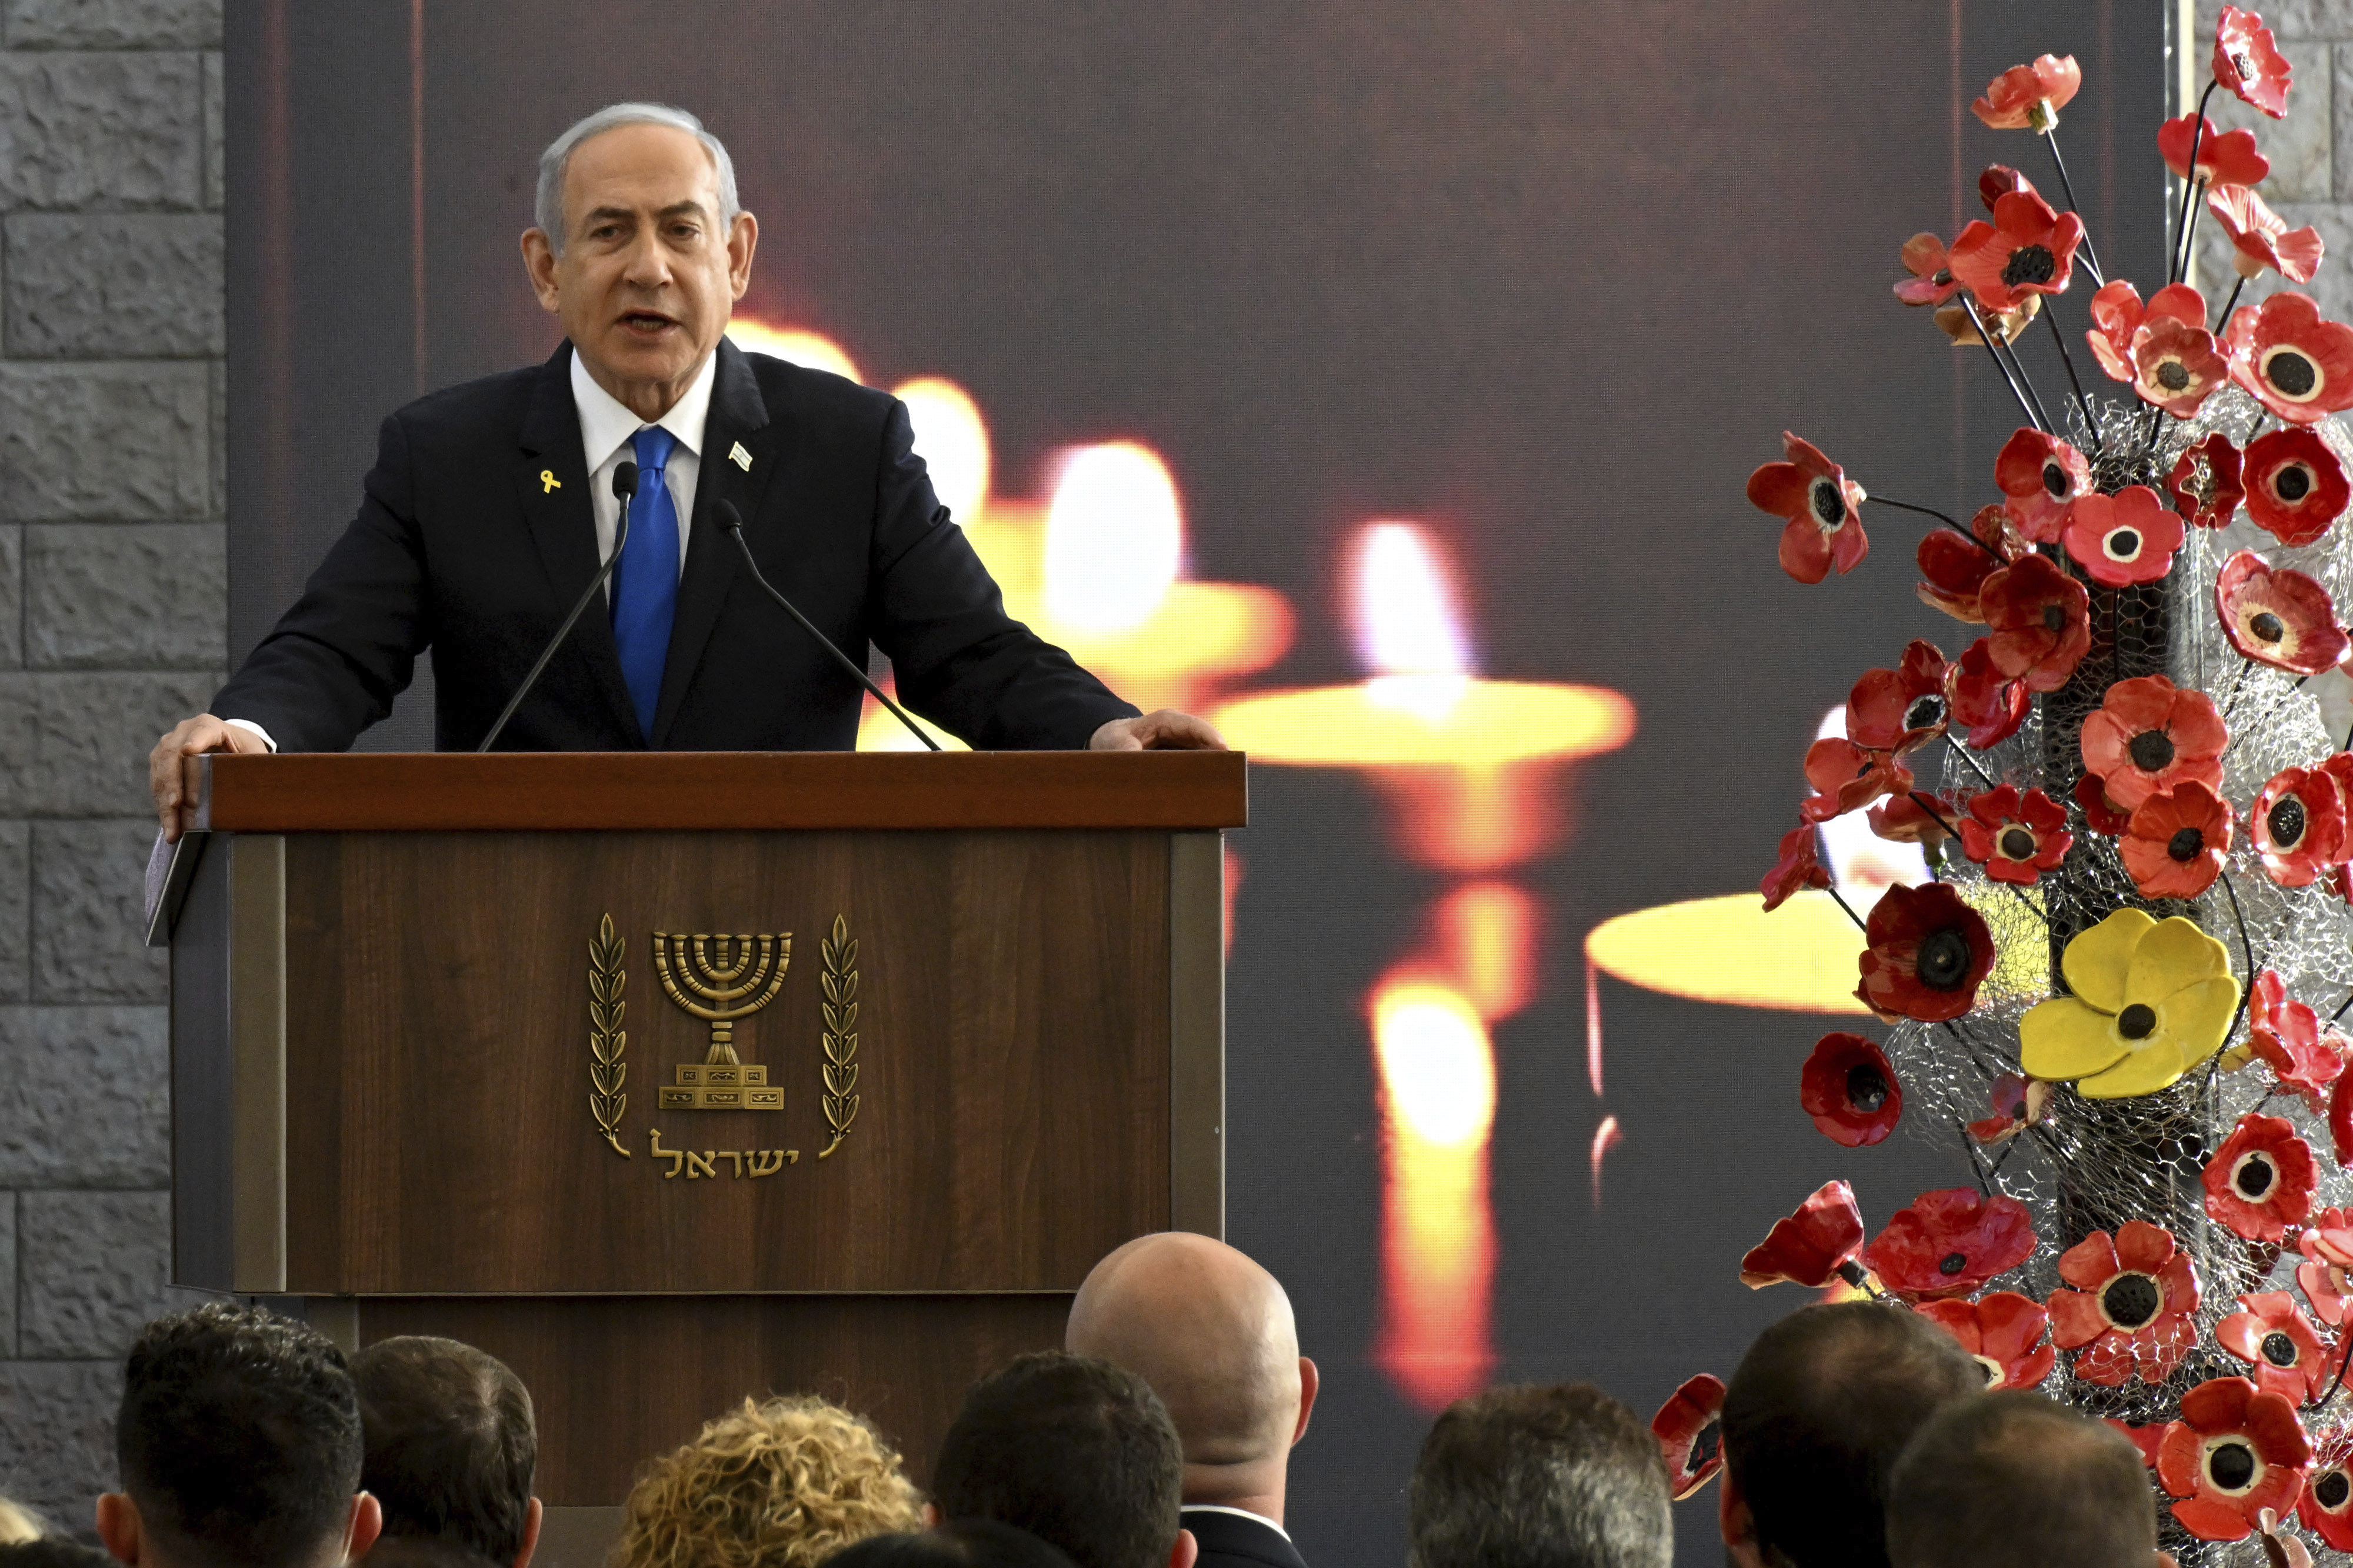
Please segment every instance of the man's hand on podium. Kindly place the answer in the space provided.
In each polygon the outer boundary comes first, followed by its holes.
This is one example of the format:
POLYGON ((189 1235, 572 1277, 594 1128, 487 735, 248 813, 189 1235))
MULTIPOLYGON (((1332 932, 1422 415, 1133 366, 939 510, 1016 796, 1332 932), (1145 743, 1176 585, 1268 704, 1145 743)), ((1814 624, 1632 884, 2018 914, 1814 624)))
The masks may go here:
POLYGON ((1173 710, 1162 709, 1138 717, 1111 721, 1099 728, 1091 738, 1089 749, 1104 751, 1153 749, 1229 750, 1221 734, 1203 719, 1173 710))
POLYGON ((267 753, 270 747, 252 729, 231 724, 209 713, 184 721, 161 738, 151 754, 151 787, 165 841, 174 843, 185 830, 184 808, 194 803, 184 801, 183 759, 208 752, 267 753))

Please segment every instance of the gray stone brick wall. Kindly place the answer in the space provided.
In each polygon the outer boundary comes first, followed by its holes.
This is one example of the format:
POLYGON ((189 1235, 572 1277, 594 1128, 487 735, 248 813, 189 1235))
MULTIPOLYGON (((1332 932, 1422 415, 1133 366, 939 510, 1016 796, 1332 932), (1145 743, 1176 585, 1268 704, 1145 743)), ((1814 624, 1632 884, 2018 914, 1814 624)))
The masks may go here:
POLYGON ((169 1305, 168 1121, 164 966, 139 943, 139 881, 153 827, 145 807, 143 754, 164 726, 206 706, 226 656, 220 0, 0 0, 0 1491, 85 1534, 94 1495, 113 1482, 111 1421, 122 1353, 140 1324, 169 1305))

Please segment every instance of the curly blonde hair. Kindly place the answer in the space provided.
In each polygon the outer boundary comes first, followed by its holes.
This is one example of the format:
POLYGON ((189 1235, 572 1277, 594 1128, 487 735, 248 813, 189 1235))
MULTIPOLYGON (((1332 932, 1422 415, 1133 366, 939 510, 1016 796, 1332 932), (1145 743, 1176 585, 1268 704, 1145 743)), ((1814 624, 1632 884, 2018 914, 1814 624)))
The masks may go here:
POLYGON ((845 1547, 871 1536, 921 1528, 920 1493, 902 1473, 900 1457, 863 1418, 819 1398, 802 1396, 744 1401, 740 1409, 707 1423, 695 1439, 648 1466, 623 1504, 622 1531, 609 1560, 610 1568, 812 1568, 845 1547))

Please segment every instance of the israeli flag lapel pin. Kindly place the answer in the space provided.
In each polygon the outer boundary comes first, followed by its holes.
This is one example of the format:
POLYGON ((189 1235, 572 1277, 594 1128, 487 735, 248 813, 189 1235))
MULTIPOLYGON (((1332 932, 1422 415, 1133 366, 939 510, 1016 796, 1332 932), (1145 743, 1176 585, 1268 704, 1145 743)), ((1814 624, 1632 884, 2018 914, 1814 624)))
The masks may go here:
POLYGON ((730 460, 733 462, 744 471, 748 473, 752 466, 752 456, 739 441, 733 444, 728 456, 730 460))

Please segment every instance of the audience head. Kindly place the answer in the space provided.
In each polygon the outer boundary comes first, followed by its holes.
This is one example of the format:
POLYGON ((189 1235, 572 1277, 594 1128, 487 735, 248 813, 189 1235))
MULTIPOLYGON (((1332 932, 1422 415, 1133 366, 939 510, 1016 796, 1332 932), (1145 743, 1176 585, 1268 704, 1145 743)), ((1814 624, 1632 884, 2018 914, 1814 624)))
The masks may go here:
POLYGON ((871 1537, 828 1561, 827 1568, 1074 1568, 1067 1555, 1026 1531, 994 1521, 975 1519, 945 1522, 930 1531, 871 1537))
POLYGON ((0 1541, 0 1568, 113 1568, 113 1560, 101 1551, 64 1537, 20 1537, 11 1541, 0 1541))
POLYGON ((1026 1354, 974 1386, 943 1441, 934 1473, 934 1506, 945 1521, 990 1520, 1021 1528, 1058 1548, 1080 1568, 1190 1568, 1196 1546, 1178 1521, 1184 1461, 1178 1436, 1161 1401, 1141 1376, 1103 1360, 1060 1352, 1026 1354))
POLYGON ((310 1568, 364 1554, 380 1524, 375 1501, 359 1489, 364 1444, 354 1390, 343 1356, 328 1340, 306 1326, 259 1310, 209 1304, 151 1322, 130 1350, 117 1425, 117 1452, 123 1491, 100 1498, 97 1519, 100 1535, 115 1559, 142 1568, 310 1568))
POLYGON ((537 1442, 532 1400, 519 1378, 498 1359, 458 1341, 427 1336, 398 1336, 364 1348, 350 1363, 365 1437, 363 1486, 381 1505, 384 1530, 374 1552, 386 1563, 483 1561, 499 1568, 524 1568, 536 1543, 542 1509, 532 1492, 537 1442))
POLYGON ((1459 1401, 1441 1415, 1423 1442, 1409 1489, 1409 1568, 1667 1568, 1673 1558, 1670 1485, 1656 1437, 1626 1407, 1597 1388, 1583 1384, 1504 1387, 1459 1401))
POLYGON ((707 1423, 693 1440, 648 1466, 624 1501, 619 1542, 609 1561, 612 1568, 813 1568, 850 1544, 874 1535, 915 1530, 922 1522, 919 1495, 902 1473, 899 1456, 870 1425, 857 1415, 813 1396, 745 1400, 740 1409, 707 1423))
POLYGON ((2116 1429, 2030 1391, 2016 1389, 1947 1405, 1912 1438, 1894 1470, 1886 1508, 1887 1552, 1894 1568, 2150 1568, 2157 1551, 2157 1505, 2142 1453, 2116 1429))
POLYGON ((1804 1307, 1764 1331, 1745 1355, 1727 1390, 1721 1421, 1725 1468, 1722 1509, 1723 1535, 1734 1562, 1772 1568, 1886 1568, 1883 1507, 1890 1473, 1907 1442, 1937 1409, 1953 1400, 1981 1394, 1985 1379, 1977 1361, 1932 1319, 1873 1300, 1804 1307))
POLYGON ((1069 1353, 1107 1360, 1142 1376, 1162 1401, 1180 1436, 1184 1456, 1183 1501, 1240 1507, 1281 1521, 1289 1450, 1305 1433, 1317 1386, 1315 1363, 1300 1355, 1293 1310, 1282 1287, 1270 1273, 1240 1251, 1206 1237, 1173 1231, 1134 1239, 1102 1259, 1084 1281, 1071 1308, 1064 1345, 1069 1353))

